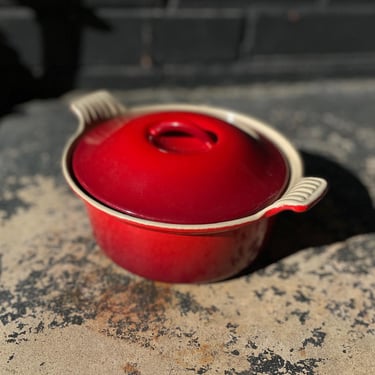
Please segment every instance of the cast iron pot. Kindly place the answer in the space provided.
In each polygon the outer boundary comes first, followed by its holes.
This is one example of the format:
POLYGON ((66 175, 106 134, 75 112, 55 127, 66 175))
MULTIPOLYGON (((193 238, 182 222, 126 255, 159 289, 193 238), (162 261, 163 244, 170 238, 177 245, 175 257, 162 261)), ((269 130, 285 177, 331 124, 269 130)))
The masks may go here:
POLYGON ((72 189, 85 203, 97 242, 101 248, 114 262, 131 272, 153 280, 184 283, 213 281, 228 278, 245 268, 256 258, 269 232, 272 216, 283 210, 306 211, 321 199, 327 188, 326 180, 315 177, 303 177, 303 167, 299 154, 286 138, 267 125, 251 117, 228 110, 198 105, 174 104, 144 106, 127 109, 106 91, 99 91, 74 101, 72 107, 79 120, 78 130, 68 142, 64 151, 62 163, 64 176, 72 189))

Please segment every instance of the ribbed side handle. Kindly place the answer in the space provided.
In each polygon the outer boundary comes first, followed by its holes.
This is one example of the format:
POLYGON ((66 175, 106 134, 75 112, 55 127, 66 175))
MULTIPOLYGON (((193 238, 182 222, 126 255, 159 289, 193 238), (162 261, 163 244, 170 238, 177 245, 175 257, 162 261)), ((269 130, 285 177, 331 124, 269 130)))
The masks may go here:
POLYGON ((328 186, 327 181, 321 178, 313 177, 307 177, 301 179, 288 193, 268 207, 264 216, 269 217, 274 215, 281 211, 290 210, 296 212, 303 212, 309 209, 319 202, 325 194, 328 186))
POLYGON ((71 103, 71 110, 75 113, 79 120, 79 127, 82 131, 93 124, 101 122, 120 116, 126 112, 126 108, 119 102, 107 91, 101 90, 82 97, 75 100, 71 103))

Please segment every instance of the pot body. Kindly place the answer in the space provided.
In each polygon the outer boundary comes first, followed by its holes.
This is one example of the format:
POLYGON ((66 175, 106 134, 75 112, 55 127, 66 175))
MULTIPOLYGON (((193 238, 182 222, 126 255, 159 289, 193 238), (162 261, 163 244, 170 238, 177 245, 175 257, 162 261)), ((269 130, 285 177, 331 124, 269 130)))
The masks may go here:
POLYGON ((166 230, 162 228, 151 228, 142 226, 105 212, 86 202, 86 206, 97 242, 106 255, 119 265, 133 273, 149 279, 166 282, 183 283, 191 283, 208 282, 227 278, 236 274, 248 266, 255 259, 263 245, 269 231, 270 219, 263 218, 239 227, 215 232, 210 231, 190 232, 174 230, 166 230))
POLYGON ((125 110, 112 96, 105 92, 99 92, 77 101, 72 106, 80 121, 77 131, 68 142, 64 150, 62 161, 62 167, 65 178, 72 189, 85 203, 96 239, 102 250, 117 264, 135 274, 154 280, 179 283, 208 282, 227 278, 236 274, 251 264, 258 255, 268 235, 273 215, 285 210, 300 212, 306 211, 323 197, 327 188, 327 183, 324 179, 312 177, 303 177, 302 161, 298 152, 288 140, 266 124, 249 116, 223 109, 183 104, 170 104, 139 107, 125 110), (287 188, 281 197, 268 206, 248 216, 220 222, 197 224, 178 224, 160 220, 149 220, 126 214, 110 207, 100 201, 93 198, 78 182, 72 168, 72 155, 81 135, 93 126, 102 121, 117 117, 125 112, 130 116, 170 110, 187 111, 211 115, 227 122, 249 134, 259 133, 275 144, 285 158, 289 167, 289 180, 287 188))

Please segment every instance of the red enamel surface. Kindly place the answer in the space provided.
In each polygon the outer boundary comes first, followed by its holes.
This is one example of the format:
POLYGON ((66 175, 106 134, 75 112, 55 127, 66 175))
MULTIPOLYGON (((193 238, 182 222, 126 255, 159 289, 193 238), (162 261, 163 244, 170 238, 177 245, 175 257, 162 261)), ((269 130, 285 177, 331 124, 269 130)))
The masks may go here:
POLYGON ((74 151, 72 162, 74 174, 82 188, 99 201, 119 211, 142 218, 163 222, 190 224, 209 223, 229 220, 249 215, 263 208, 277 199, 283 192, 288 180, 288 170, 284 158, 273 144, 259 135, 253 137, 218 119, 206 115, 187 112, 160 112, 129 119, 122 118, 109 121, 86 131, 78 142, 74 151))
POLYGON ((217 233, 202 233, 198 235, 175 232, 165 232, 161 230, 145 228, 107 214, 88 204, 87 208, 97 242, 109 258, 122 267, 135 274, 154 280, 178 283, 193 283, 213 281, 227 278, 238 273, 249 265, 257 256, 263 245, 269 230, 269 219, 258 220, 253 223, 235 229, 217 233))

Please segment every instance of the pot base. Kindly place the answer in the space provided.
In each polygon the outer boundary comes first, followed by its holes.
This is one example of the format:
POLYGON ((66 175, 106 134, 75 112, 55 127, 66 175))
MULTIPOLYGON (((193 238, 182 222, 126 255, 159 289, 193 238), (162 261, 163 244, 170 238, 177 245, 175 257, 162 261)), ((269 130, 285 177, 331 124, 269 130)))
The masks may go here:
POLYGON ((263 219, 235 229, 214 233, 196 233, 172 232, 142 227, 102 212, 87 204, 87 208, 97 242, 105 254, 121 267, 133 273, 146 278, 163 282, 180 283, 196 283, 218 281, 235 275, 252 263, 258 254, 264 242, 269 226, 268 219, 263 219))

